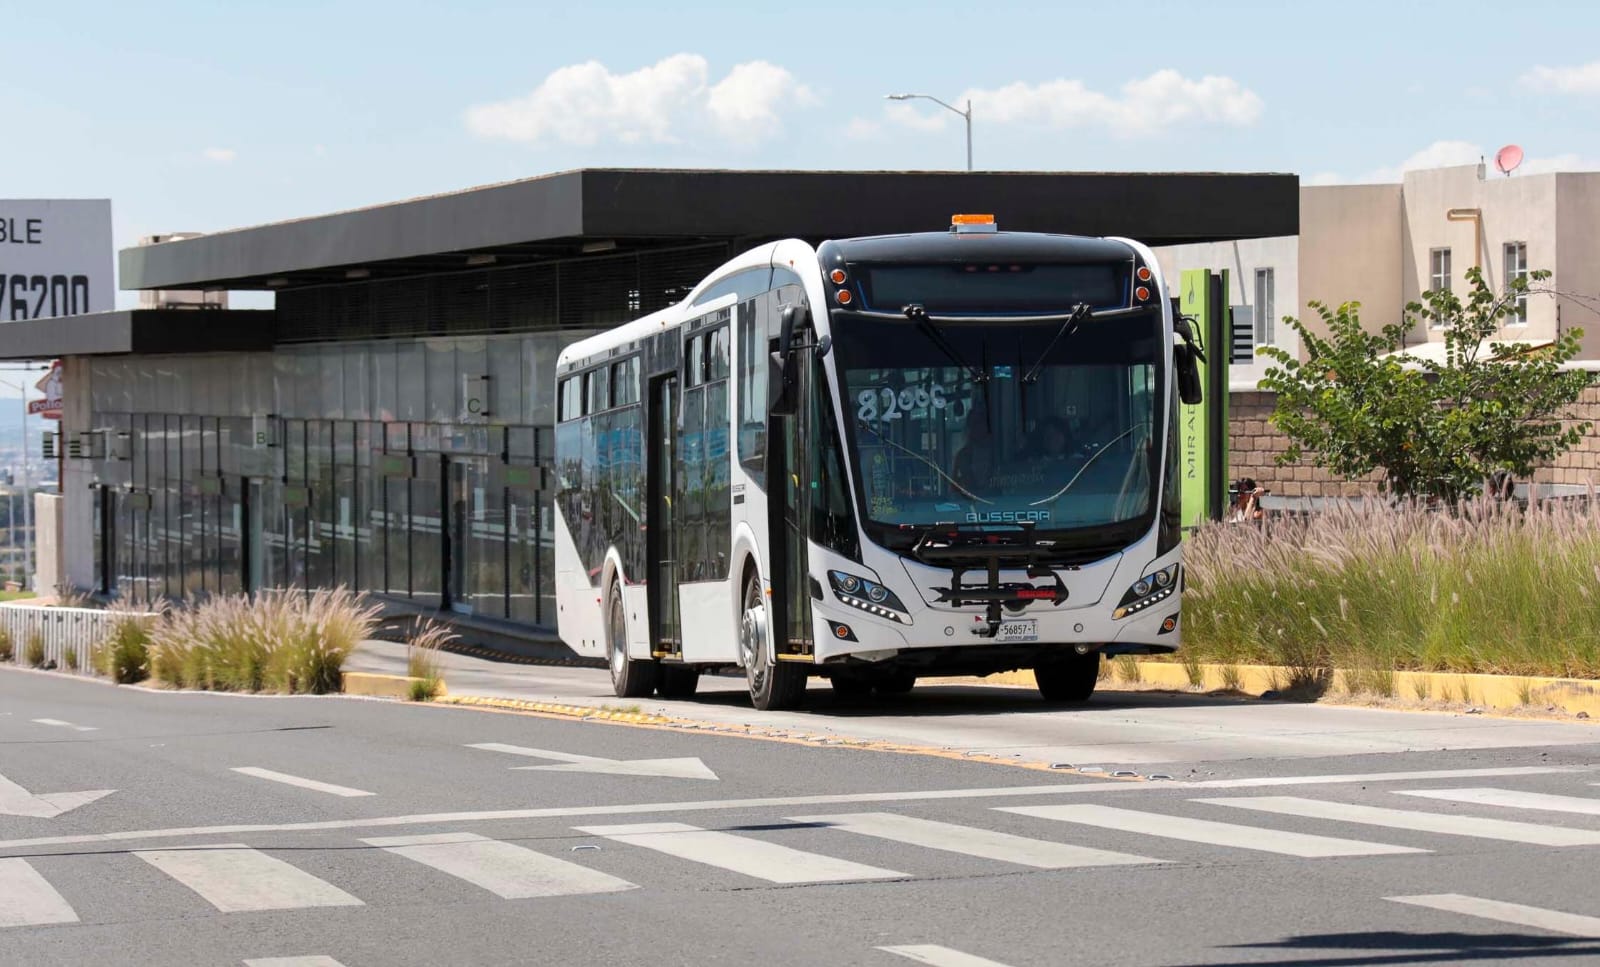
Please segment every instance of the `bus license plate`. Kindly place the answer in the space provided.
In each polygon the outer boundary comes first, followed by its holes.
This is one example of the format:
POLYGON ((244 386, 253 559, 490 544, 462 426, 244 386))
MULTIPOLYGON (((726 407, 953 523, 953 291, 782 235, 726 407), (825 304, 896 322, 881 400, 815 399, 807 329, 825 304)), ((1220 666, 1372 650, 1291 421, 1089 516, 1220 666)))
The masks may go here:
POLYGON ((1002 622, 1000 626, 995 640, 1005 642, 1037 641, 1038 636, 1035 619, 1002 622))

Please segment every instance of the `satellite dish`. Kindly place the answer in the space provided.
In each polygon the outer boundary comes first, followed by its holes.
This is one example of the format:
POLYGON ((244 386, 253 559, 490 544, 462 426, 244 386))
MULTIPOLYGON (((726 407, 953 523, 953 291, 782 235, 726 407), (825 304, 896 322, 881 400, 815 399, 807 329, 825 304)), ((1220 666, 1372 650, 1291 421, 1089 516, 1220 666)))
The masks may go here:
POLYGON ((1498 170, 1507 176, 1522 163, 1524 156, 1523 150, 1514 143, 1503 147, 1497 152, 1495 163, 1498 170))

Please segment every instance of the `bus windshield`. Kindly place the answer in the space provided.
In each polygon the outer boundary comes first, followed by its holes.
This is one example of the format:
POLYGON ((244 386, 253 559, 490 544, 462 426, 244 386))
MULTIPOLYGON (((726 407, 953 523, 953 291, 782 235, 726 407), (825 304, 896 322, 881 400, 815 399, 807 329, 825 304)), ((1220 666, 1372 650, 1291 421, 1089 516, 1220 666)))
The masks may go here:
POLYGON ((901 544, 893 535, 934 523, 1011 525, 1031 521, 1037 533, 1151 521, 1164 409, 1155 398, 1160 381, 1161 313, 1155 309, 1092 318, 1051 344, 1061 327, 1058 322, 940 322, 936 326, 842 315, 832 327, 847 430, 868 535, 880 543, 901 544))

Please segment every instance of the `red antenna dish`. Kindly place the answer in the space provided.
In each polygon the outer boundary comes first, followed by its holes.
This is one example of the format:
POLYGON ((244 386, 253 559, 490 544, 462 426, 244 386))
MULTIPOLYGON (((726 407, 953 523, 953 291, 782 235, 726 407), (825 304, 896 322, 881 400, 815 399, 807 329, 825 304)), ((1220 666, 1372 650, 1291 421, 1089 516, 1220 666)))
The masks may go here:
POLYGON ((1495 162, 1497 169, 1507 176, 1522 163, 1524 156, 1523 149, 1512 143, 1502 148, 1497 152, 1495 162))

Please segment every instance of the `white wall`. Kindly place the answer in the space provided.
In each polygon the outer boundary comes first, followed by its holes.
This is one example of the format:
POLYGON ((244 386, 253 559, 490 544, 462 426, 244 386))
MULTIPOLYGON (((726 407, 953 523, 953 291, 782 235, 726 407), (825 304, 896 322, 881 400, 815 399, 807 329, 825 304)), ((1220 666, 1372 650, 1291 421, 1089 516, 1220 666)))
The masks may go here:
MULTIPOLYGON (((1299 309, 1299 249, 1297 236, 1160 247, 1154 250, 1169 287, 1168 296, 1177 296, 1183 269, 1230 270, 1229 305, 1248 306, 1256 311, 1255 277, 1257 269, 1272 269, 1274 275, 1273 344, 1296 356, 1299 352, 1299 339, 1292 329, 1282 322, 1282 317, 1298 315, 1299 309)), ((1253 363, 1230 366, 1230 388, 1236 390, 1256 388, 1271 362, 1259 353, 1253 363)))

